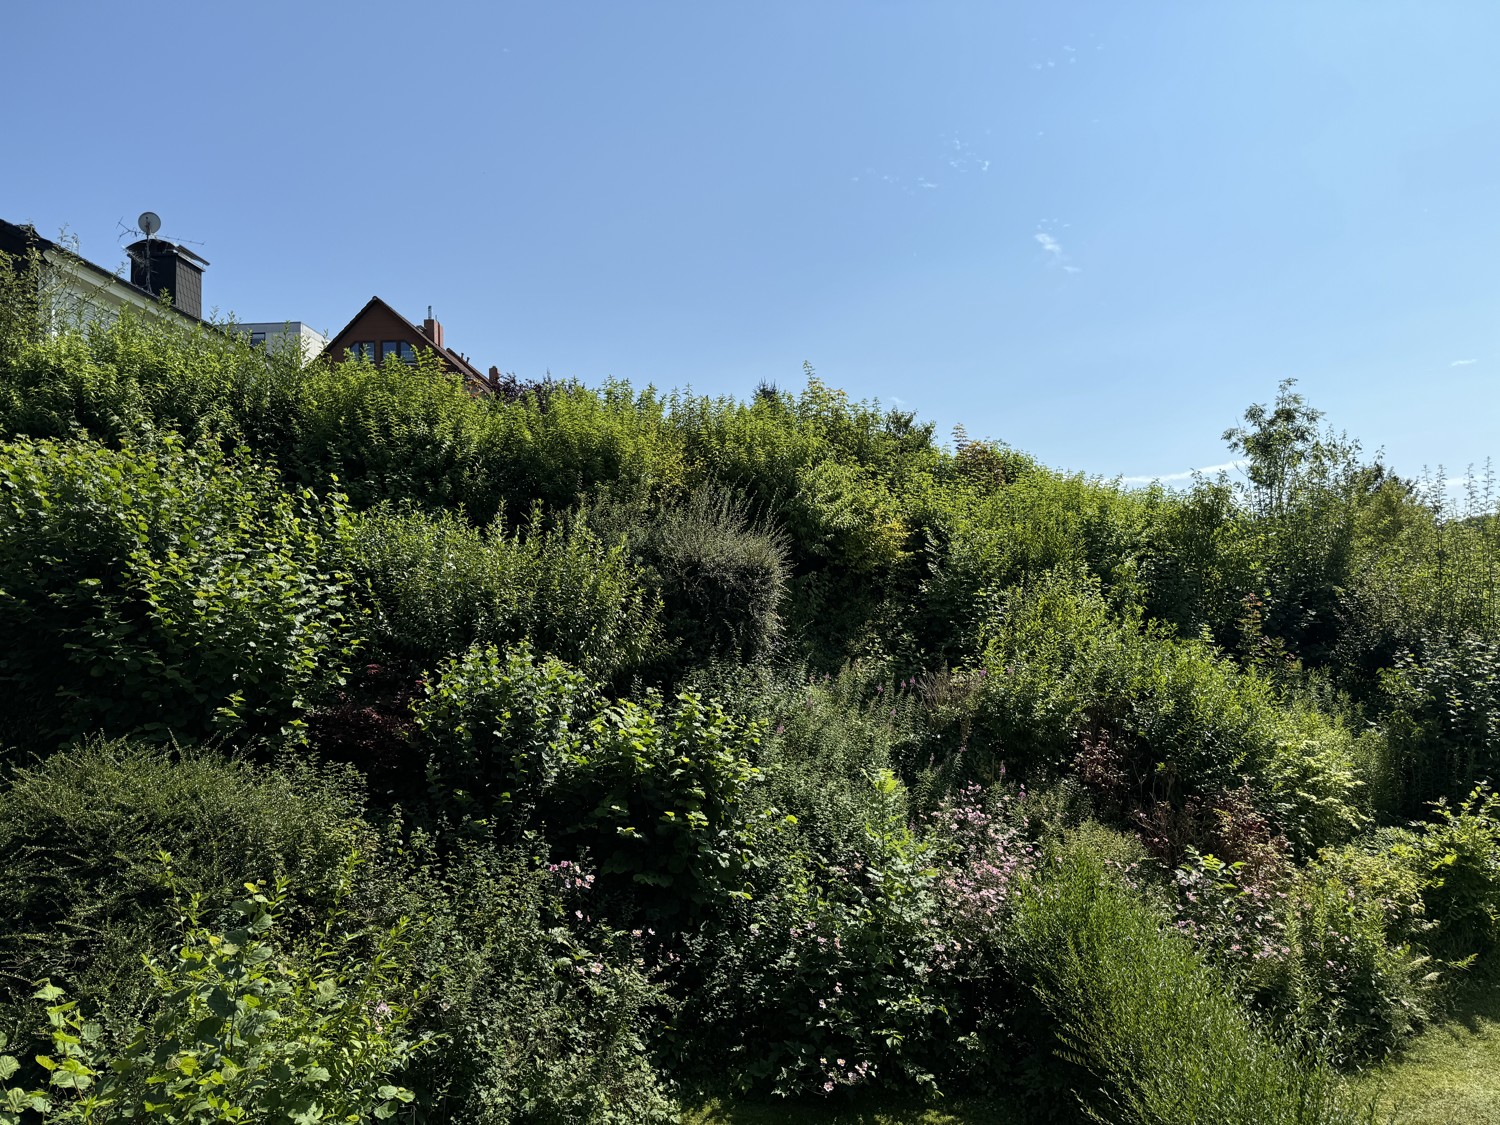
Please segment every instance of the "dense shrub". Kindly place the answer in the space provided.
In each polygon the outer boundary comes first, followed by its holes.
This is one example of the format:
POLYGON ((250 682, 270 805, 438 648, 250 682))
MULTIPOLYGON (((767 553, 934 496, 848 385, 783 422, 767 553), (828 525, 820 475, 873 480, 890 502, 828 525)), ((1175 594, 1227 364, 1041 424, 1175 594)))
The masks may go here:
POLYGON ((293 409, 292 430, 280 459, 286 472, 303 484, 323 490, 333 478, 358 509, 384 501, 408 502, 428 507, 468 507, 481 521, 492 518, 498 509, 487 505, 489 489, 479 448, 484 430, 484 412, 457 376, 446 373, 431 352, 424 350, 414 366, 353 361, 312 368, 303 378, 293 409))
POLYGON ((1120 801, 1180 808, 1189 794, 1215 798, 1253 780, 1282 833, 1304 852, 1346 838, 1361 824, 1359 776, 1355 768, 1356 741, 1341 723, 1307 707, 1285 705, 1269 681, 1253 671, 1240 671, 1206 642, 1182 640, 1138 616, 1113 614, 1094 581, 1053 573, 1028 588, 1010 590, 992 600, 979 690, 974 700, 968 763, 980 780, 993 780, 1001 759, 1045 775, 1076 766, 1093 785, 1120 801))
POLYGON ((1455 795, 1492 776, 1500 761, 1500 642, 1471 633, 1453 639, 1434 637, 1424 645, 1421 657, 1405 652, 1380 677, 1391 736, 1391 764, 1405 809, 1413 809, 1420 801, 1455 795))
MULTIPOLYGON (((145 954, 151 992, 145 1021, 114 1026, 93 1021, 49 981, 34 996, 44 1006, 51 1051, 34 1056, 48 1084, 7 1089, 9 1109, 35 1109, 46 1122, 90 1122, 154 1116, 190 1125, 229 1121, 363 1121, 393 1117, 397 1107, 415 1100, 411 1091, 393 1083, 394 1075, 427 1047, 431 1038, 408 1030, 421 980, 406 919, 370 936, 369 948, 343 928, 340 910, 329 911, 315 940, 297 947, 275 931, 289 887, 283 878, 271 888, 248 882, 236 907, 238 924, 219 932, 204 921, 197 899, 177 900, 182 917, 181 941, 167 957, 145 954)), ((16 1058, 0 1055, 0 1073, 9 1078, 20 1068, 16 1058)))
POLYGON ((765 812, 752 792, 762 777, 753 760, 762 732, 758 723, 741 721, 690 691, 666 702, 653 691, 641 701, 597 702, 581 677, 554 659, 537 660, 524 645, 503 655, 492 647, 472 649, 442 666, 416 711, 435 796, 467 817, 493 817, 512 834, 529 827, 543 830, 563 854, 592 856, 627 911, 643 907, 649 914, 668 915, 711 908, 742 892, 755 820, 765 812))
POLYGON ((13 699, 0 738, 53 743, 93 730, 146 733, 155 737, 272 732, 299 725, 306 708, 340 681, 355 640, 347 577, 336 568, 339 502, 289 494, 256 464, 166 441, 112 451, 87 442, 16 442, 0 448, 0 632, 9 639, 0 657, 0 679, 13 699))
POLYGON ((352 519, 346 544, 347 562, 362 604, 368 608, 369 655, 409 671, 424 671, 475 644, 508 645, 527 638, 538 651, 555 654, 603 680, 623 679, 640 667, 652 652, 657 633, 655 600, 643 589, 643 578, 619 544, 604 544, 579 522, 549 531, 536 518, 524 529, 508 534, 498 523, 477 531, 456 517, 381 509, 352 519))
POLYGON ((571 384, 556 385, 546 394, 526 394, 512 401, 494 400, 484 403, 484 429, 479 452, 487 494, 470 502, 471 513, 482 521, 498 511, 527 512, 535 502, 552 512, 566 510, 604 485, 621 498, 644 500, 680 493, 685 476, 681 439, 666 417, 667 403, 650 390, 637 394, 625 383, 609 382, 596 391, 571 384))
POLYGON ((0 365, 0 434, 59 439, 82 434, 109 445, 171 431, 192 443, 220 444, 228 450, 243 442, 266 454, 278 452, 294 412, 294 398, 301 379, 300 358, 293 352, 251 348, 246 337, 203 326, 187 328, 178 320, 125 311, 110 320, 81 319, 56 306, 59 296, 45 298, 55 331, 13 341, 6 362, 0 365))
POLYGON ((585 516, 607 542, 625 538, 633 555, 644 563, 650 584, 662 603, 662 628, 666 647, 662 661, 675 673, 716 660, 754 661, 768 657, 782 630, 780 611, 788 576, 783 545, 777 536, 754 526, 730 493, 698 489, 679 504, 666 507, 640 507, 609 500, 589 507, 585 516))
POLYGON ((1425 945, 1439 956, 1454 962, 1491 953, 1500 943, 1500 796, 1482 786, 1453 808, 1444 800, 1435 805, 1432 819, 1401 835, 1393 835, 1388 854, 1392 861, 1411 870, 1419 880, 1425 916, 1433 928, 1422 938, 1425 945))
POLYGON ((1415 880, 1404 878, 1394 865, 1350 848, 1336 852, 1300 872, 1285 872, 1278 882, 1253 875, 1241 864, 1226 864, 1211 855, 1193 855, 1191 863, 1176 873, 1182 897, 1178 925, 1234 985, 1240 998, 1268 1016, 1278 1028, 1309 1050, 1343 1064, 1359 1063, 1390 1054, 1433 1010, 1439 974, 1431 959, 1409 940, 1421 923, 1422 904, 1415 880))
POLYGON ((820 854, 840 854, 861 844, 866 824, 881 817, 889 799, 871 787, 868 779, 897 769, 920 737, 915 705, 887 682, 882 666, 864 663, 848 665, 836 675, 762 671, 730 676, 724 669, 712 669, 692 679, 693 690, 716 691, 733 710, 756 718, 766 733, 757 761, 764 776, 766 805, 797 819, 799 836, 820 854))
POLYGON ((377 916, 422 913, 416 957, 433 971, 416 1026, 438 1035, 434 1047, 401 1076, 416 1093, 415 1120, 460 1125, 637 1125, 676 1121, 675 1107, 647 1049, 648 1030, 669 1011, 669 1000, 645 968, 642 939, 577 918, 594 914, 592 875, 575 865, 473 842, 443 855, 421 834, 407 834, 399 857, 363 888, 366 909, 377 916))
POLYGON ((492 646, 474 647, 440 666, 414 711, 433 799, 471 819, 493 820, 501 834, 516 837, 554 809, 561 775, 582 752, 583 735, 592 707, 592 694, 584 677, 555 658, 537 658, 524 642, 503 654, 492 646))
POLYGON ((677 1034, 668 1044, 684 1071, 710 1087, 731 1086, 785 1097, 841 1095, 866 1086, 886 1092, 935 1088, 937 1069, 953 1065, 943 1033, 956 980, 950 973, 958 953, 938 923, 937 871, 930 848, 906 827, 902 787, 887 771, 870 780, 878 802, 856 845, 829 855, 805 845, 794 822, 767 823, 758 851, 764 866, 757 871, 753 895, 729 911, 721 926, 699 931, 686 942, 690 972, 677 1034))
POLYGON ((58 753, 36 765, 13 771, 0 797, 0 902, 0 965, 9 981, 53 976, 93 1006, 115 1001, 127 1009, 139 998, 140 954, 159 947, 172 923, 157 853, 170 852, 180 891, 198 898, 207 912, 223 908, 247 879, 290 878, 302 902, 327 905, 335 894, 344 855, 370 843, 370 832, 361 819, 358 779, 289 758, 271 770, 196 749, 168 751, 141 743, 95 742, 58 753))

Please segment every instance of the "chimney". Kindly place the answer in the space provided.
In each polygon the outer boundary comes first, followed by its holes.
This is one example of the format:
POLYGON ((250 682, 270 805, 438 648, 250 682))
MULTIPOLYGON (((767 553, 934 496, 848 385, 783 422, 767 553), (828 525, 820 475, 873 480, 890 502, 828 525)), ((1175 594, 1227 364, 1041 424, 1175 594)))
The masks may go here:
POLYGON ((165 289, 174 308, 190 316, 202 319, 202 272, 209 262, 184 247, 161 239, 141 239, 126 248, 131 264, 131 283, 156 297, 165 289))
POLYGON ((428 306, 428 316, 423 323, 423 332, 434 344, 439 351, 445 350, 442 324, 431 317, 431 306, 428 306))

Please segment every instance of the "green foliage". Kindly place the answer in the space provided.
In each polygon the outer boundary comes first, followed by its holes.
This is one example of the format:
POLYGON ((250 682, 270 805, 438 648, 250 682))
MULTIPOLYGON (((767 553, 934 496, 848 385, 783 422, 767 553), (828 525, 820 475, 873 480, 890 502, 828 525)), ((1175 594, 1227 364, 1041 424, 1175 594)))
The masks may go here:
POLYGON ((579 921, 575 914, 594 910, 592 875, 568 861, 554 863, 472 842, 442 859, 430 840, 415 832, 388 854, 392 860, 363 890, 373 911, 427 911, 416 955, 419 963, 443 966, 433 977, 422 1025, 439 1034, 435 1046, 403 1076, 416 1093, 415 1120, 456 1125, 563 1125, 653 1125, 676 1120, 675 1108, 647 1050, 647 1033, 671 1007, 668 996, 644 969, 640 938, 579 921))
POLYGON ((700 932, 690 943, 690 957, 699 969, 670 1047, 686 1069, 707 1084, 722 1086, 727 1075, 741 1088, 785 1097, 843 1095, 867 1086, 885 1091, 935 1089, 935 1068, 951 1065, 943 1038, 955 951, 938 925, 937 870, 929 847, 907 828, 902 787, 888 771, 871 778, 875 800, 856 847, 828 856, 804 845, 794 823, 767 824, 761 851, 768 864, 756 877, 756 894, 730 911, 720 928, 700 932))
POLYGON ((1338 867, 1318 865, 1303 873, 1294 883, 1284 909, 1284 942, 1291 952, 1271 962, 1273 968, 1260 999, 1310 1044, 1327 1056, 1343 1064, 1381 1057, 1396 1049, 1429 1015, 1438 974, 1429 957, 1392 935, 1410 922, 1410 904, 1397 898, 1372 895, 1369 883, 1351 882, 1338 867))
POLYGON ((300 377, 297 356, 252 349, 243 336, 203 326, 187 328, 176 317, 160 317, 128 310, 109 320, 81 318, 59 304, 57 295, 41 297, 55 330, 12 340, 7 362, 0 366, 0 429, 7 437, 62 438, 80 434, 113 445, 173 430, 191 442, 219 442, 229 449, 244 441, 262 449, 285 420, 293 385, 300 377))
POLYGON ((1063 1053, 1090 1076, 1079 1095, 1091 1119, 1115 1125, 1197 1123, 1301 1123, 1322 1125, 1373 1120, 1371 1114, 1346 1098, 1336 1077, 1321 1065, 1260 1034, 1224 990, 1220 979, 1198 959, 1188 941, 1165 928, 1164 919, 1116 880, 1086 845, 1065 846, 1022 900, 1016 946, 1037 994, 1056 1021, 1063 1053))
POLYGON ((592 718, 584 745, 572 763, 572 802, 576 810, 576 829, 557 823, 557 836, 566 843, 587 848, 598 860, 601 874, 626 874, 636 884, 663 889, 657 900, 665 913, 718 904, 727 896, 739 896, 752 857, 753 819, 758 810, 753 791, 762 775, 752 762, 763 732, 758 724, 730 717, 717 704, 685 691, 668 703, 652 692, 641 703, 622 701, 592 718))
POLYGON ((977 624, 985 590, 1006 588, 1048 571, 1062 570, 1095 576, 1107 590, 1119 585, 1121 597, 1132 594, 1147 505, 1132 493, 1075 475, 1061 475, 1038 469, 1021 474, 1001 487, 971 492, 957 491, 943 498, 949 510, 943 513, 940 526, 948 547, 924 591, 968 634, 977 624))
POLYGON ((86 442, 17 442, 0 447, 0 629, 10 640, 0 656, 0 679, 15 700, 4 731, 15 741, 58 742, 91 731, 140 732, 154 737, 273 732, 296 728, 309 705, 339 682, 354 645, 347 576, 338 571, 329 537, 336 537, 343 509, 331 498, 318 509, 309 495, 288 495, 258 466, 165 440, 156 445, 111 451, 86 442))
POLYGON ((318 489, 334 477, 358 509, 386 500, 434 507, 467 505, 483 520, 495 516, 497 508, 483 505, 488 493, 485 464, 479 452, 484 433, 484 413, 457 376, 445 373, 436 357, 424 350, 414 366, 353 361, 312 368, 299 386, 281 463, 293 478, 318 489))
POLYGON ((370 656, 408 670, 426 670, 475 644, 508 645, 527 638, 538 650, 555 654, 602 680, 620 680, 639 668, 652 651, 657 634, 654 601, 643 588, 644 580, 621 546, 603 543, 579 521, 550 531, 535 516, 527 528, 508 535, 498 523, 477 531, 455 517, 382 509, 353 518, 346 543, 347 565, 369 615, 370 656))
POLYGON ((441 666, 416 709, 416 723, 423 735, 428 783, 435 798, 473 818, 495 818, 503 831, 514 836, 533 824, 537 816, 552 809, 559 778, 580 751, 591 695, 585 678, 553 657, 536 658, 525 642, 503 653, 492 646, 474 646, 441 666))
POLYGON ((921 498, 930 491, 944 458, 932 441, 931 425, 918 425, 911 414, 853 402, 843 392, 827 387, 808 370, 808 385, 798 397, 773 391, 746 403, 678 395, 670 399, 671 421, 683 440, 689 483, 735 490, 753 515, 784 536, 792 572, 786 613, 788 631, 817 662, 834 668, 851 654, 891 650, 891 624, 904 631, 914 626, 903 609, 920 578, 921 498))
POLYGON ((1469 634, 1450 640, 1440 637, 1429 640, 1420 659, 1408 653, 1382 674, 1381 681, 1391 737, 1392 766, 1406 803, 1452 794, 1490 777, 1500 762, 1500 641, 1469 634))
POLYGON ((680 492, 685 474, 681 438, 666 417, 666 403, 650 390, 636 395, 625 383, 609 382, 596 391, 569 384, 555 385, 547 395, 527 394, 512 401, 491 400, 483 404, 484 430, 479 453, 489 494, 468 505, 475 518, 487 519, 499 511, 526 511, 539 501, 548 512, 567 509, 604 484, 617 496, 643 499, 680 492))
POLYGON ((1433 809, 1433 820, 1391 846, 1392 858, 1412 868, 1419 877, 1425 914, 1434 927, 1424 942, 1436 954, 1454 962, 1489 953, 1500 944, 1500 796, 1486 787, 1479 787, 1455 808, 1440 800, 1433 809))
POLYGON ((1355 741, 1341 723, 1307 707, 1287 708, 1263 675, 1239 670, 1204 641, 1185 641, 1135 615, 1113 615, 1096 582, 1053 572, 1029 588, 1011 590, 992 599, 984 639, 983 685, 975 697, 969 763, 973 775, 988 781, 997 776, 1001 759, 1046 774, 1076 766, 1105 797, 1180 805, 1189 793, 1212 797, 1236 789, 1247 776, 1263 787, 1266 811, 1303 852, 1345 838, 1360 825, 1359 780, 1353 766, 1355 741))
MULTIPOLYGON (((146 960, 155 997, 150 1022, 115 1032, 89 1020, 48 981, 35 995, 45 1005, 54 1050, 35 1061, 49 1076, 46 1090, 9 1089, 10 1106, 24 1105, 49 1122, 100 1122, 128 1118, 193 1123, 283 1120, 305 1124, 390 1119, 414 1094, 392 1081, 395 1074, 429 1044, 432 1036, 408 1032, 414 1004, 421 1000, 409 923, 404 920, 364 941, 339 930, 339 911, 330 912, 316 941, 301 950, 278 941, 274 929, 289 887, 282 879, 271 892, 258 883, 245 883, 246 897, 236 905, 241 924, 221 933, 205 924, 196 898, 183 903, 183 940, 170 958, 146 960), (113 1052, 106 1045, 111 1038, 124 1044, 113 1052)), ((8 1058, 3 1068, 15 1072, 15 1059, 8 1058)))
POLYGON ((86 1004, 130 1013, 140 997, 139 954, 164 947, 169 923, 156 853, 164 848, 175 856, 177 886, 211 910, 225 906, 247 874, 267 881, 286 876, 310 908, 332 903, 344 854, 368 844, 369 831, 361 820, 357 781, 346 774, 288 758, 271 770, 202 750, 168 750, 133 742, 95 742, 65 750, 34 766, 13 771, 0 797, 0 900, 0 966, 9 980, 62 979, 86 1004))
MULTIPOLYGON (((730 693, 735 708, 758 719, 767 735, 757 760, 765 779, 766 805, 797 819, 799 837, 818 854, 840 856, 861 849, 866 825, 880 819, 890 799, 870 784, 870 779, 895 770, 917 737, 913 702, 887 682, 882 667, 866 663, 847 666, 836 675, 766 675, 746 691, 730 693)), ((729 687, 716 675, 721 694, 729 687)))
POLYGON ((731 493, 698 489, 681 504, 651 509, 609 501, 589 507, 585 516, 607 542, 625 538, 633 554, 644 562, 653 589, 661 599, 664 641, 672 649, 667 663, 678 671, 721 659, 752 661, 767 658, 782 630, 780 612, 788 576, 783 543, 777 536, 753 526, 731 493))
POLYGON ((652 692, 642 700, 598 705, 581 677, 554 659, 537 660, 524 645, 503 655, 493 647, 475 648, 444 665, 416 711, 434 794, 468 817, 493 817, 511 833, 542 826, 560 848, 591 855, 605 876, 624 876, 625 888, 654 914, 697 910, 742 893, 755 812, 752 789, 762 777, 752 761, 762 733, 759 724, 739 721, 694 693, 684 692, 668 703, 652 692))

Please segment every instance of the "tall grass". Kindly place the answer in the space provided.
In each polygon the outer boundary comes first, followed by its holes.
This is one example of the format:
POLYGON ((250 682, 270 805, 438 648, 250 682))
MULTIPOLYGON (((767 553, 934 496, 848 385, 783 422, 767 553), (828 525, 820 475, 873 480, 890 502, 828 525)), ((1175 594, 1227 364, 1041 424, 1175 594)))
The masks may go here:
POLYGON ((1259 1032, 1186 940, 1164 929, 1161 917, 1139 896, 1112 876, 1097 849, 1077 840, 1063 847, 1022 903, 1016 936, 1036 994, 1054 1019, 1062 1055, 1082 1067, 1092 1081, 1077 1093, 1089 1118, 1114 1125, 1345 1125, 1374 1121, 1373 1109, 1346 1094, 1342 1081, 1320 1061, 1303 1057, 1259 1032))

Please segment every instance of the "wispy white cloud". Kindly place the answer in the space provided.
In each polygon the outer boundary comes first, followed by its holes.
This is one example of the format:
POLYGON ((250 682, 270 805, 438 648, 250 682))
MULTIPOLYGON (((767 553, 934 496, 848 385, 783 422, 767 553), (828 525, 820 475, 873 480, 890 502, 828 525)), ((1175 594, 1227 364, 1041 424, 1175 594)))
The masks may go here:
POLYGON ((1056 220, 1041 219, 1038 224, 1038 230, 1033 234, 1033 238, 1046 254, 1050 268, 1072 275, 1083 272, 1081 268, 1073 264, 1060 241, 1047 228, 1057 229, 1058 225, 1056 220))
POLYGON ((1461 359, 1450 362, 1450 367, 1463 367, 1473 365, 1477 363, 1477 359, 1471 358, 1466 359, 1461 359))
POLYGON ((1159 482, 1165 484, 1190 480, 1196 475, 1213 476, 1219 473, 1239 469, 1248 463, 1244 458, 1232 461, 1174 473, 1165 474, 1126 476, 1118 478, 1121 483, 1129 485, 1138 484, 1145 485, 1159 482))

